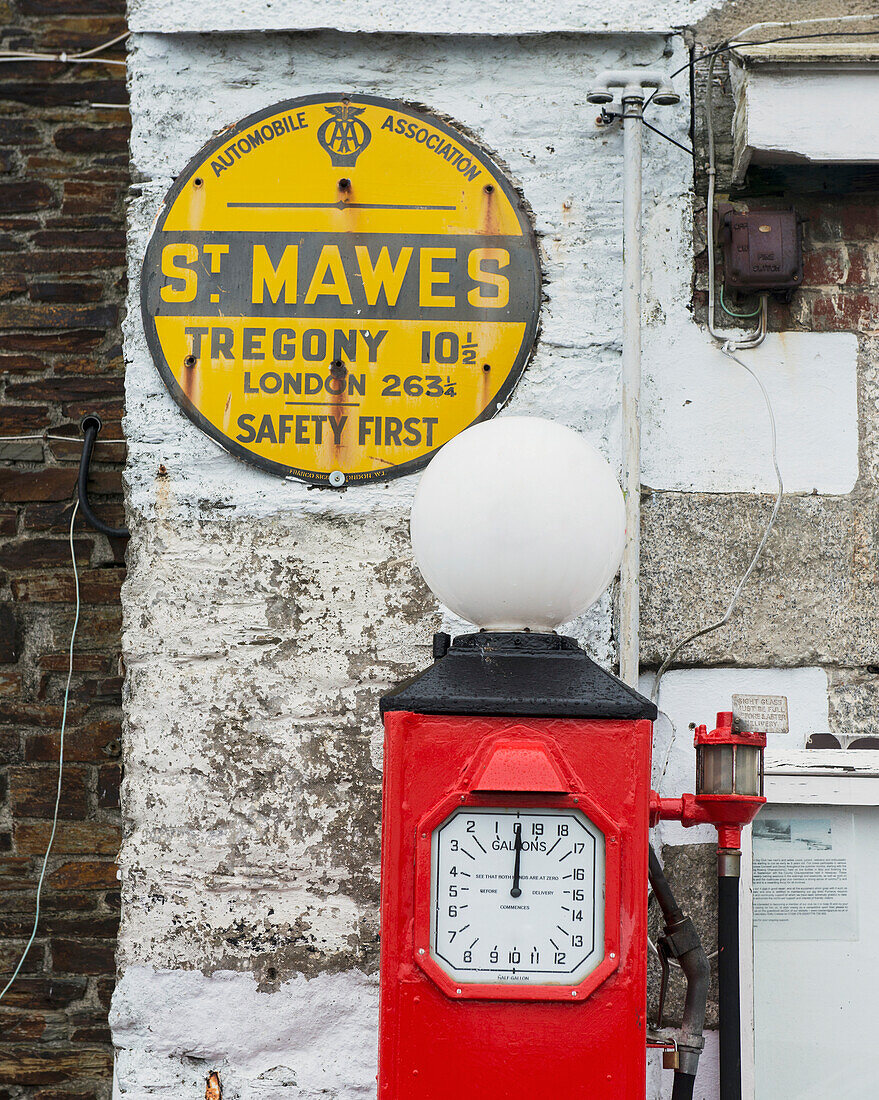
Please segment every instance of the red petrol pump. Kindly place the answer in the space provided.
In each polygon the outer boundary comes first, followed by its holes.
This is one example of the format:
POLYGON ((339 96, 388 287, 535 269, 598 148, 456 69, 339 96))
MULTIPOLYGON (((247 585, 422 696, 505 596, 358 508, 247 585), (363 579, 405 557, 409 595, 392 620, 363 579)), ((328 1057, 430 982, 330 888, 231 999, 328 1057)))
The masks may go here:
POLYGON ((431 669, 382 700, 385 723, 385 774, 383 803, 382 942, 379 1095, 399 1100, 465 1100, 542 1095, 548 1089, 595 1100, 643 1100, 646 1051, 646 897, 652 704, 594 664, 572 639, 553 634, 483 633, 460 636, 431 669))
MULTIPOLYGON (((718 825, 720 860, 730 863, 742 829, 762 805, 762 735, 735 733, 725 712, 712 734, 697 729, 698 775, 696 794, 665 800, 649 789, 654 704, 593 662, 575 641, 551 629, 575 606, 568 595, 542 620, 527 568, 514 575, 514 604, 492 590, 490 570, 467 592, 468 536, 479 518, 466 516, 466 496, 452 493, 430 507, 449 518, 434 526, 441 550, 450 532, 460 538, 458 576, 442 569, 424 546, 426 522, 413 511, 413 539, 422 572, 439 597, 483 628, 462 636, 435 635, 433 666, 388 693, 380 703, 385 725, 381 889, 381 988, 378 1096, 394 1100, 499 1100, 561 1093, 575 1100, 644 1100, 648 1032, 646 1001, 647 885, 649 877, 666 922, 660 950, 678 961, 689 982, 682 1027, 675 1038, 675 1100, 692 1097, 707 996, 708 964, 692 923, 678 908, 649 843, 647 830, 661 818, 718 825)), ((473 427, 446 446, 424 476, 421 488, 434 493, 438 479, 471 444, 474 434, 511 432, 527 459, 530 428, 509 425, 473 427)), ((588 606, 606 586, 620 559, 596 554, 588 606)), ((541 456, 568 429, 537 421, 541 456)), ((499 509, 484 540, 502 542, 515 534, 499 509)), ((482 450, 478 468, 490 483, 495 451, 482 450)), ((520 506, 527 506, 527 483, 519 482, 520 506)), ((568 457, 582 444, 562 443, 568 457)))

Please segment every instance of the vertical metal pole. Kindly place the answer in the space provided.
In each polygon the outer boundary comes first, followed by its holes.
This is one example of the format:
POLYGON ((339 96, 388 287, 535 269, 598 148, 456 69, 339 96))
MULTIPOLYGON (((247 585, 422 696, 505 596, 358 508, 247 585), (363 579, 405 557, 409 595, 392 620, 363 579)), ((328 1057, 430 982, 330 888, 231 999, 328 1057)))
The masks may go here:
POLYGON ((639 576, 640 554, 640 403, 641 369, 641 274, 642 126, 643 94, 632 96, 626 88, 622 99, 624 140, 623 252, 624 256, 622 382, 623 485, 626 511, 626 540, 621 566, 620 591, 620 678, 630 686, 637 687, 639 670, 639 576))

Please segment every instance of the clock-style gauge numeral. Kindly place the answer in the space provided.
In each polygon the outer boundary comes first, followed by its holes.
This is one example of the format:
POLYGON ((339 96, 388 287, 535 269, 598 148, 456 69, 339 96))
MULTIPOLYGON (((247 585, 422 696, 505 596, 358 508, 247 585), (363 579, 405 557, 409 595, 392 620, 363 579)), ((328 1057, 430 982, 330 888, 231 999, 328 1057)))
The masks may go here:
POLYGON ((604 834, 579 810, 471 807, 457 810, 432 832, 431 845, 431 956, 456 982, 483 983, 572 984, 583 980, 604 958, 604 834))

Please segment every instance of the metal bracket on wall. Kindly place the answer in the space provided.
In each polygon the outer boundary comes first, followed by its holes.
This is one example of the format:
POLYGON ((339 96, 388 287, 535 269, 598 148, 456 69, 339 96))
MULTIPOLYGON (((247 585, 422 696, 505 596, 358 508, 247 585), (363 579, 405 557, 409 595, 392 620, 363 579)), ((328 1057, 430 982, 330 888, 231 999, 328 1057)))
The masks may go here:
POLYGON ((81 420, 81 428, 84 434, 78 478, 78 493, 80 510, 87 522, 98 531, 110 537, 128 537, 130 533, 127 527, 113 527, 105 523, 94 514, 88 499, 87 485, 92 454, 97 436, 103 425, 101 419, 95 414, 88 414, 81 420))

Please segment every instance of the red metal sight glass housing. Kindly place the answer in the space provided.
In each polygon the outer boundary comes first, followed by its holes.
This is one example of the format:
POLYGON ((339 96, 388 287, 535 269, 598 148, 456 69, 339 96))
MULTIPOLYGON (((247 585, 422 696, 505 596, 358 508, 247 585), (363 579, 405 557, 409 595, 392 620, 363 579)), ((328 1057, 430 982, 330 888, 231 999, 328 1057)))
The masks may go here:
POLYGON ((763 757, 766 744, 765 732, 735 732, 732 712, 718 712, 717 727, 709 732, 704 724, 696 728, 694 739, 696 754, 696 794, 685 794, 676 799, 663 799, 655 792, 651 792, 651 825, 661 820, 677 820, 687 828, 702 823, 717 827, 719 849, 739 850, 742 828, 751 823, 766 801, 763 795, 763 757))

